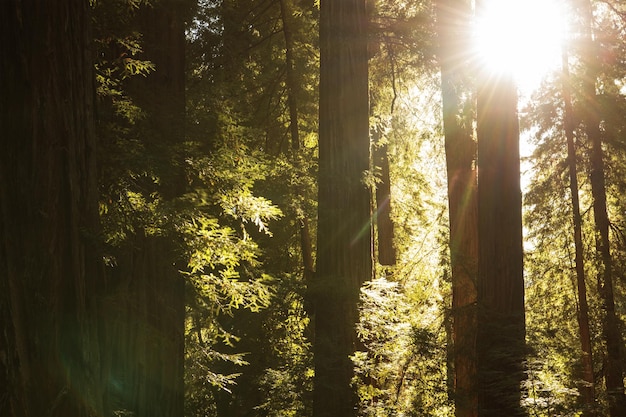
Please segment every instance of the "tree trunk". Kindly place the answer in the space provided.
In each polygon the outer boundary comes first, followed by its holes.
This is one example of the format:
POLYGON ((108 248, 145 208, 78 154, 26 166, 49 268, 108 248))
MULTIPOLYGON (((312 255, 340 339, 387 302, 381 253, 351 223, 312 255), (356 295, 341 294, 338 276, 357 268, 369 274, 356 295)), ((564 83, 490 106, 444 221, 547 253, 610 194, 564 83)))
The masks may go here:
POLYGON ((294 69, 294 49, 293 36, 290 23, 290 15, 287 3, 287 0, 279 0, 281 13, 282 27, 285 43, 286 84, 287 88, 287 99, 289 111, 290 123, 291 147, 296 152, 300 147, 297 100, 296 97, 297 86, 294 69))
POLYGON ((373 161, 375 166, 380 169, 380 178, 376 185, 375 197, 376 203, 376 220, 378 259, 379 265, 388 266, 392 266, 396 264, 396 252, 394 244, 394 226, 391 217, 391 189, 388 150, 387 143, 382 139, 382 135, 380 131, 376 130, 373 135, 373 161))
POLYGON ((583 403, 583 417, 595 417, 595 381, 593 371, 593 366, 586 285, 584 267, 584 257, 582 235, 582 221, 580 210, 578 192, 576 150, 574 140, 574 133, 573 112, 571 98, 571 85, 569 71, 568 54, 564 49, 562 64, 564 111, 564 128, 567 142, 568 156, 568 165, 570 181, 570 189, 572 204, 575 250, 575 265, 577 281, 578 309, 578 319, 581 347, 582 379, 583 383, 578 387, 583 403))
POLYGON ((349 356, 354 353, 356 340, 355 325, 358 319, 358 304, 360 284, 371 277, 371 263, 370 202, 368 189, 362 181, 363 174, 369 167, 368 94, 367 46, 365 0, 322 0, 320 6, 320 103, 318 233, 317 275, 312 291, 316 306, 315 315, 313 416, 318 417, 334 417, 357 416, 357 396, 351 385, 353 366, 349 356))
MULTIPOLYGON (((179 271, 187 266, 177 258, 172 236, 156 236, 147 230, 139 229, 118 249, 116 266, 111 274, 105 304, 106 312, 104 330, 107 338, 106 351, 109 371, 108 378, 115 382, 107 387, 106 406, 108 413, 132 413, 137 417, 170 417, 183 415, 184 388, 183 383, 184 343, 184 281, 179 271)), ((154 63, 156 70, 146 77, 133 77, 127 90, 146 117, 138 123, 139 138, 144 144, 148 157, 152 159, 155 174, 159 177, 159 185, 148 184, 142 193, 158 192, 166 205, 185 191, 183 162, 177 159, 176 148, 184 141, 184 112, 185 106, 184 83, 184 4, 179 1, 162 1, 137 11, 136 22, 137 28, 143 35, 143 48, 146 58, 154 63)))
POLYGON ((478 412, 478 399, 476 383, 476 272, 478 260, 477 198, 475 160, 475 144, 472 137, 471 120, 463 124, 462 105, 459 101, 460 94, 468 78, 465 72, 467 65, 467 57, 463 54, 467 49, 466 41, 470 22, 470 6, 465 0, 439 0, 436 6, 440 47, 439 52, 440 56, 444 128, 448 184, 448 192, 450 227, 450 249, 452 276, 452 298, 454 385, 455 415, 459 417, 476 417, 478 412))
MULTIPOLYGON (((294 153, 298 153, 300 146, 299 117, 297 95, 298 87, 294 64, 294 46, 293 35, 290 17, 291 14, 286 0, 280 0, 281 19, 283 26, 283 33, 285 40, 285 54, 286 74, 287 100, 288 104, 290 125, 291 147, 294 153)), ((304 280, 307 284, 311 282, 314 271, 311 240, 308 219, 304 216, 300 222, 299 232, 300 234, 300 242, 304 273, 304 280)), ((296 192, 302 194, 301 189, 296 192)))
POLYGON ((604 314, 603 321, 603 333, 607 350, 607 355, 604 373, 607 392, 609 400, 609 413, 611 417, 626 416, 626 397, 624 392, 623 371, 620 350, 623 344, 615 310, 613 287, 613 263, 610 251, 609 220, 607 212, 606 191, 604 168, 604 158, 602 146, 602 133, 600 127, 600 110, 596 92, 596 83, 599 71, 597 53, 597 45, 593 39, 593 20, 590 0, 581 0, 579 4, 583 38, 582 43, 581 60, 584 66, 583 87, 583 120, 587 137, 590 144, 590 178, 596 236, 596 254, 598 270, 598 290, 603 303, 604 314))
POLYGON ((479 246, 478 269, 478 305, 477 362, 479 393, 479 416, 521 416, 525 414, 520 404, 521 396, 521 383, 524 377, 525 333, 522 229, 519 140, 519 129, 516 87, 511 75, 503 73, 489 73, 484 69, 479 76, 477 104, 478 170, 478 220, 479 246))
POLYGON ((0 127, 4 136, 0 146, 0 311, 3 326, 0 338, 0 383, 0 414, 4 416, 84 416, 102 414, 99 348, 96 321, 96 298, 101 280, 101 265, 95 249, 95 238, 98 234, 98 216, 93 115, 94 86, 93 59, 89 46, 91 40, 89 2, 66 1, 9 0, 0 2, 0 127))

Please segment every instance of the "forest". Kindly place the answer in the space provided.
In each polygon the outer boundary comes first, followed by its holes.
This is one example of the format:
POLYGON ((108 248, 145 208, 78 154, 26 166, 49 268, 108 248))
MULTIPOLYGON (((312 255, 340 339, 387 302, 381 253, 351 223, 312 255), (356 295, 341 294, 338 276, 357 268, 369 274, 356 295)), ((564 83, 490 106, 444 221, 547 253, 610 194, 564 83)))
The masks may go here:
POLYGON ((626 417, 626 1, 611 0, 1 0, 0 15, 0 417, 626 417))

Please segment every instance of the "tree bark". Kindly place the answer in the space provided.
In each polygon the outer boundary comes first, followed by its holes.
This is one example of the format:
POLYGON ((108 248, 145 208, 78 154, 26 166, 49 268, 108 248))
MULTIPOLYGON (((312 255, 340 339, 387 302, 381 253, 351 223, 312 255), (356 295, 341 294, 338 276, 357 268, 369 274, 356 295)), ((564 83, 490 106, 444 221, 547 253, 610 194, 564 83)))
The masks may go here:
POLYGON ((99 348, 96 321, 96 298, 102 277, 100 262, 95 247, 98 230, 98 215, 93 114, 94 87, 93 58, 89 46, 91 40, 89 2, 61 0, 55 2, 32 0, 0 2, 0 129, 4 136, 0 146, 0 310, 2 324, 0 343, 1 369, 0 414, 4 416, 88 416, 102 413, 99 348))
POLYGON ((526 414, 521 406, 521 383, 524 377, 525 331, 521 197, 520 178, 519 129, 516 88, 512 75, 504 73, 491 73, 483 68, 478 78, 477 117, 478 159, 478 223, 479 245, 478 268, 478 305, 477 362, 479 393, 479 416, 521 416, 526 414))
MULTIPOLYGON (((111 271, 104 304, 105 313, 103 327, 106 340, 107 378, 114 382, 108 386, 105 398, 107 413, 126 412, 138 417, 166 417, 183 415, 184 388, 183 384, 185 303, 183 278, 178 271, 185 268, 185 263, 178 258, 172 236, 166 230, 160 236, 139 228, 116 251, 117 264, 111 271)), ((142 38, 145 57, 155 65, 157 70, 145 77, 135 77, 128 83, 128 93, 145 114, 145 118, 137 123, 137 135, 144 145, 159 181, 158 185, 149 183, 139 191, 146 194, 157 193, 166 205, 185 192, 183 161, 178 160, 177 148, 185 139, 184 125, 185 105, 184 82, 184 56, 185 50, 184 17, 185 3, 178 1, 160 1, 137 11, 134 23, 142 38)))
POLYGON ((475 168, 475 144, 472 137, 471 120, 463 120, 462 107, 459 96, 468 78, 466 73, 467 61, 466 53, 470 19, 470 4, 463 0, 439 0, 436 5, 439 38, 440 46, 439 53, 441 72, 443 115, 448 183, 449 220, 450 224, 450 249, 452 276, 452 300, 454 384, 455 416, 460 417, 474 417, 478 415, 478 399, 476 381, 476 278, 478 259, 478 251, 477 174, 475 168))
POLYGON ((574 132, 573 113, 571 95, 571 85, 567 52, 564 49, 562 62, 564 117, 564 128, 566 137, 568 153, 568 163, 574 232, 575 252, 575 265, 577 281, 578 311, 578 319, 581 348, 582 378, 583 384, 580 384, 579 389, 583 403, 583 417, 595 417, 595 384, 589 322, 589 316, 584 267, 584 256, 582 236, 582 221, 579 202, 578 190, 576 149, 574 139, 574 132))
POLYGON ((609 400, 609 413, 611 417, 626 416, 626 396, 624 390, 623 372, 620 349, 623 344, 615 310, 613 283, 613 262, 610 250, 609 221, 607 210, 604 159, 604 152, 602 148, 602 133, 600 127, 600 110, 596 92, 596 83, 599 73, 597 47, 593 37, 593 22, 591 4, 588 0, 581 0, 579 4, 583 38, 582 44, 581 59, 584 66, 583 87, 583 106, 584 110, 583 119, 585 130, 590 146, 590 178, 596 236, 596 254, 598 269, 598 290, 603 303, 604 314, 602 326, 607 352, 606 363, 604 367, 604 373, 606 388, 609 400))
POLYGON ((366 30, 367 21, 364 0, 322 0, 320 5, 320 86, 318 240, 316 279, 312 289, 315 302, 314 378, 313 413, 315 417, 333 417, 356 416, 357 396, 351 385, 353 366, 349 356, 354 353, 356 340, 355 325, 358 319, 358 304, 360 284, 371 277, 371 261, 370 202, 368 189, 362 181, 363 174, 369 167, 369 160, 367 39, 366 30))

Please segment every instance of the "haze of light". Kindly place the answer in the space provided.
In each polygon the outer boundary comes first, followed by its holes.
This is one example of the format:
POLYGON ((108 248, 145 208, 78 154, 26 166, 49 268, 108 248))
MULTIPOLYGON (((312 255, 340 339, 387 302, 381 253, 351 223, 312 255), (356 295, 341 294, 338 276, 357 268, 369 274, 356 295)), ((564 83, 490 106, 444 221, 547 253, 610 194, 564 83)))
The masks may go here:
POLYGON ((477 11, 474 32, 474 55, 478 58, 480 67, 494 74, 508 73, 513 75, 522 94, 528 94, 539 85, 542 78, 551 70, 558 68, 561 62, 561 49, 567 33, 566 18, 567 14, 564 0, 483 0, 483 7, 477 11))

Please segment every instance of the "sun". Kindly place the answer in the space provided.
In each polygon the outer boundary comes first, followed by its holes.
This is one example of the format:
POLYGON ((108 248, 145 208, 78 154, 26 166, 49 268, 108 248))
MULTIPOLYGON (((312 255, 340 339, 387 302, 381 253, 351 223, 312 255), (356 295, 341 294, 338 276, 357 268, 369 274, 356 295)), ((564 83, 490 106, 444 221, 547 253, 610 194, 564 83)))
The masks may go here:
POLYGON ((564 0, 482 0, 481 5, 477 7, 473 33, 473 49, 472 53, 477 60, 480 70, 499 75, 505 73, 513 75, 521 92, 527 92, 536 88, 544 76, 550 71, 558 68, 561 62, 562 47, 567 37, 567 10, 564 0))

